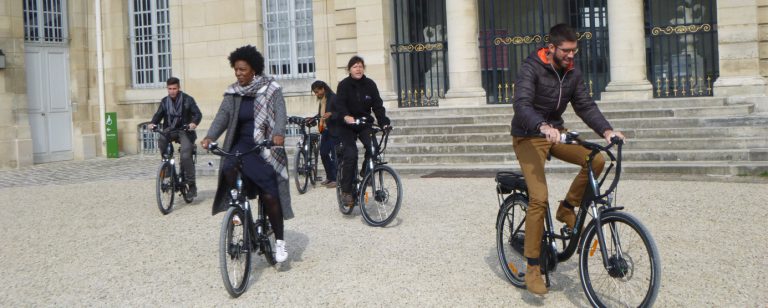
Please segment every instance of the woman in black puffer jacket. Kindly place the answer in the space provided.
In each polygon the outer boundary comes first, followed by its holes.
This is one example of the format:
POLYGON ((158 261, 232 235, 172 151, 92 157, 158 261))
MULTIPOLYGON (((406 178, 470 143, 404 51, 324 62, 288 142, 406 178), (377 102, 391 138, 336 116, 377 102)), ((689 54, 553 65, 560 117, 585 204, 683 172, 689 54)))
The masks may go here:
POLYGON ((371 128, 365 125, 357 126, 349 125, 362 116, 372 120, 371 112, 374 113, 380 127, 389 126, 390 120, 386 116, 382 100, 375 82, 364 75, 365 66, 363 58, 354 55, 349 61, 347 67, 350 75, 337 85, 336 109, 347 124, 339 127, 339 136, 343 145, 342 174, 341 184, 344 202, 349 206, 353 206, 354 200, 352 194, 352 181, 358 156, 358 150, 356 146, 356 139, 360 140, 366 149, 365 158, 369 159, 372 154, 368 150, 371 143, 371 128))

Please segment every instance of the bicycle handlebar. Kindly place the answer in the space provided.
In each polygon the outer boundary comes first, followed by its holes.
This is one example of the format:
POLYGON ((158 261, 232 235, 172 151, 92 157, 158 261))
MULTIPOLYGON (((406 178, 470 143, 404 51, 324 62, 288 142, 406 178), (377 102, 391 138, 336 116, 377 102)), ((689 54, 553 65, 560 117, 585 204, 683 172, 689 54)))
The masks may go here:
POLYGON ((310 121, 307 121, 308 118, 299 116, 291 116, 288 118, 288 122, 292 124, 295 124, 306 127, 312 127, 317 125, 319 120, 317 116, 309 117, 310 121))
POLYGON ((264 148, 270 148, 275 146, 274 142, 270 140, 266 139, 256 143, 256 145, 251 149, 247 151, 242 153, 238 152, 234 153, 227 152, 221 149, 216 142, 211 142, 208 147, 208 151, 213 154, 219 156, 226 156, 239 158, 240 157, 251 153, 260 151, 264 148))
MULTIPOLYGON (((591 150, 591 152, 588 156, 588 161, 591 162, 596 155, 602 152, 606 153, 612 163, 616 162, 616 168, 615 175, 610 185, 603 194, 597 196, 597 200, 604 198, 614 191, 619 181, 621 173, 622 149, 625 141, 617 136, 613 136, 610 140, 611 141, 608 145, 604 146, 581 139, 578 132, 568 132, 561 134, 561 142, 567 144, 577 144, 582 146, 587 149, 591 150), (617 148, 615 156, 611 150, 611 148, 615 146, 617 148)), ((603 178, 600 182, 601 186, 610 171, 610 166, 603 175, 603 178)), ((592 168, 590 164, 587 168, 592 168)))
POLYGON ((189 128, 189 124, 185 124, 187 125, 184 125, 180 128, 170 128, 162 130, 160 130, 158 124, 157 126, 156 124, 154 128, 152 128, 152 132, 157 132, 163 134, 169 134, 174 132, 189 131, 193 130, 189 128))

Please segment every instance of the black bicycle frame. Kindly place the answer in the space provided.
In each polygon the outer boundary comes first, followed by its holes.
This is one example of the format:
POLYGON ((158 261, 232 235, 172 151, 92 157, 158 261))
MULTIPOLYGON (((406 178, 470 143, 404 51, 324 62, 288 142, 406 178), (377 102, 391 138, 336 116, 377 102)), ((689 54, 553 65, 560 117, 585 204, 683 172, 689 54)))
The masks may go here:
POLYGON ((245 225, 245 229, 249 231, 245 236, 245 241, 251 249, 258 249, 258 241, 262 240, 266 230, 256 230, 255 227, 257 225, 254 220, 265 221, 260 225, 262 229, 266 223, 266 219, 263 216, 263 208, 261 199, 258 199, 257 216, 255 220, 252 214, 252 210, 250 203, 247 199, 247 194, 245 191, 242 170, 243 165, 242 158, 244 155, 261 150, 261 144, 256 147, 255 148, 245 153, 233 155, 219 150, 227 156, 234 157, 236 160, 236 166, 237 176, 235 182, 235 188, 237 192, 237 196, 231 196, 231 190, 230 193, 230 206, 235 206, 239 207, 243 210, 246 217, 245 225), (248 238, 253 234, 253 238, 248 238))
MULTIPOLYGON (((575 225, 570 235, 564 236, 556 234, 552 227, 554 226, 550 214, 546 215, 547 219, 547 230, 545 230, 545 236, 550 239, 549 244, 551 244, 557 239, 570 241, 563 251, 557 254, 558 262, 564 261, 570 258, 578 248, 580 253, 583 247, 579 247, 579 239, 589 210, 592 210, 593 219, 591 223, 597 224, 597 234, 600 243, 605 243, 605 238, 601 227, 601 214, 605 212, 620 210, 624 207, 598 207, 597 204, 608 205, 603 200, 615 190, 621 175, 621 157, 622 145, 620 142, 617 147, 617 156, 614 156, 609 150, 613 144, 604 147, 590 142, 580 141, 581 144, 591 150, 587 160, 587 165, 589 182, 585 189, 575 225), (602 179, 598 180, 593 169, 592 164, 594 157, 604 151, 608 156, 611 163, 604 173, 602 179), (605 181, 610 171, 616 162, 616 173, 608 189, 601 195, 599 189, 605 181), (591 204, 593 202, 597 203, 593 208, 591 204)), ((607 251, 605 245, 599 245, 600 247, 604 266, 609 267, 607 251)), ((621 243, 615 242, 618 247, 621 243)))

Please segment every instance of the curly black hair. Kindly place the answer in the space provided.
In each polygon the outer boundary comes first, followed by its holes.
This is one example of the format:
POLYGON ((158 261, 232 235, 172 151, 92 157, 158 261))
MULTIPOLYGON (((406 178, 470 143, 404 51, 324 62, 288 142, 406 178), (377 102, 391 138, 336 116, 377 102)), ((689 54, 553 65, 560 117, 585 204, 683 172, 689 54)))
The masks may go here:
POLYGON ((229 55, 228 59, 232 68, 233 66, 234 68, 235 62, 242 60, 249 64, 254 71, 256 75, 262 75, 264 68, 264 58, 260 52, 252 45, 247 45, 238 48, 229 55))

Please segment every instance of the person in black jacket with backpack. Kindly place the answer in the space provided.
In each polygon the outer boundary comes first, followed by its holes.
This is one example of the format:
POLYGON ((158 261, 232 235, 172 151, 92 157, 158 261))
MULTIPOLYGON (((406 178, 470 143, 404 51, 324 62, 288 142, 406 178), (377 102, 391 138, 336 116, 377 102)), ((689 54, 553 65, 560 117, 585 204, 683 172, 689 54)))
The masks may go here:
MULTIPOLYGON (((527 272, 524 277, 527 289, 533 294, 543 294, 548 292, 541 274, 539 261, 541 242, 548 202, 548 192, 544 167, 548 155, 582 167, 580 172, 573 181, 566 196, 557 209, 556 219, 573 229, 576 219, 574 207, 580 205, 588 180, 588 170, 584 158, 591 152, 579 145, 560 143, 560 134, 566 130, 562 116, 570 102, 576 114, 591 128, 609 143, 613 136, 625 139, 620 132, 614 131, 588 92, 580 70, 574 67, 574 58, 578 50, 577 36, 575 31, 566 24, 558 24, 551 28, 549 35, 549 44, 532 53, 522 64, 517 75, 513 106, 514 114, 511 125, 514 150, 528 188, 529 202, 525 223, 524 255, 527 259, 527 272)), ((598 154, 593 161, 593 169, 598 175, 602 170, 606 161, 598 154)))
POLYGON ((193 97, 181 91, 180 90, 180 80, 174 76, 166 80, 168 96, 164 97, 147 128, 152 129, 162 121, 166 130, 181 129, 184 125, 188 125, 188 130, 171 134, 171 140, 167 140, 163 134, 159 134, 158 145, 162 152, 165 150, 169 141, 175 141, 181 144, 181 166, 189 185, 190 190, 189 192, 192 197, 197 196, 197 190, 195 182, 195 170, 194 163, 192 159, 192 153, 196 136, 195 129, 202 119, 202 115, 193 97))
POLYGON ((346 125, 340 125, 339 134, 343 148, 343 157, 341 187, 343 200, 347 206, 353 206, 354 198, 351 194, 355 167, 357 163, 358 151, 355 139, 359 139, 365 148, 365 158, 369 159, 373 153, 369 152, 372 130, 368 125, 353 125, 356 119, 363 117, 372 120, 371 111, 375 114, 379 126, 385 128, 390 125, 390 121, 386 114, 384 106, 375 82, 364 75, 365 67, 364 60, 358 56, 353 56, 349 61, 347 67, 349 75, 338 84, 335 108, 346 125))

